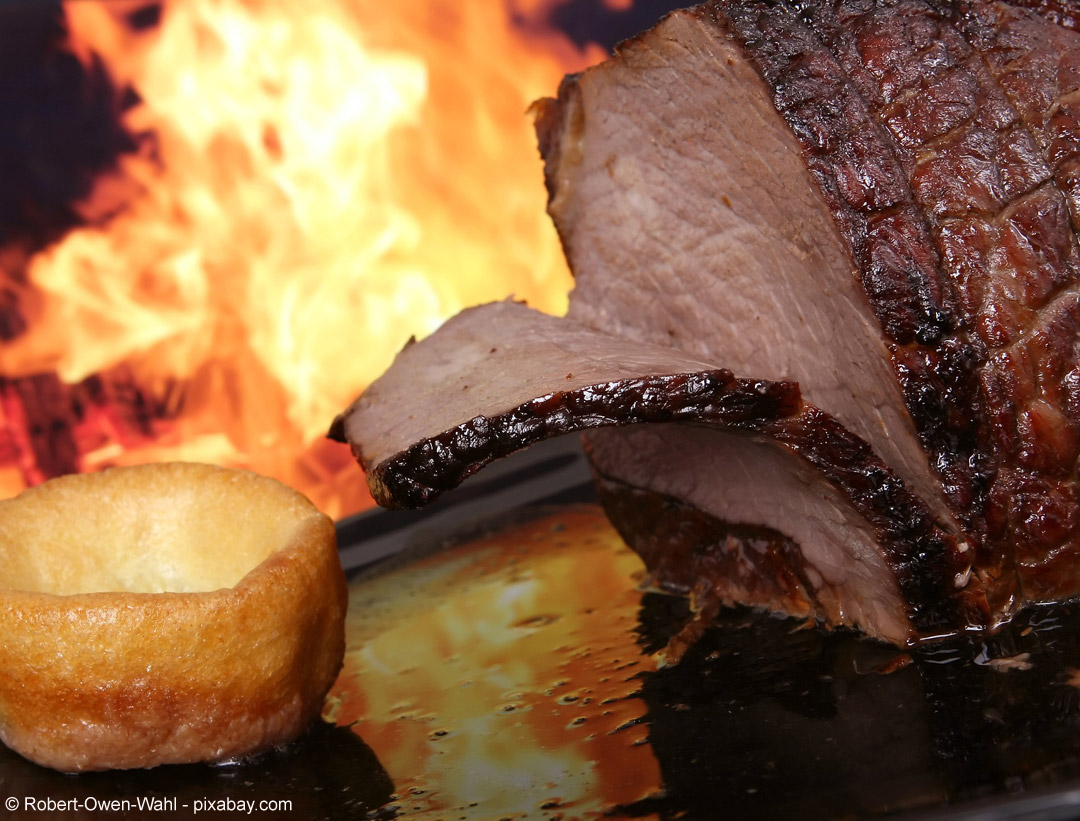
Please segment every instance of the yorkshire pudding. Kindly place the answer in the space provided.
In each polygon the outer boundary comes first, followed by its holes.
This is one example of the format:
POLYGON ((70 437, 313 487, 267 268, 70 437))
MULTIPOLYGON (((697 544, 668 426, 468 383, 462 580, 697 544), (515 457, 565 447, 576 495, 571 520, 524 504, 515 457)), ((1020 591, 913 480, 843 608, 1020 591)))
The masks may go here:
POLYGON ((250 472, 192 463, 169 463, 120 468, 54 479, 0 504, 0 728, 0 737, 8 746, 37 763, 65 771, 132 768, 242 756, 295 738, 317 715, 343 661, 346 589, 332 522, 299 493, 274 480, 250 472))

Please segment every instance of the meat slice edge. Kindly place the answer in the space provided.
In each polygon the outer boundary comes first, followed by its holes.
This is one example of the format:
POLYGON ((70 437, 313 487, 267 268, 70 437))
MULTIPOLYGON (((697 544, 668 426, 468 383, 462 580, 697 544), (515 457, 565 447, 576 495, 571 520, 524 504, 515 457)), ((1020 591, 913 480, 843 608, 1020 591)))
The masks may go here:
POLYGON ((860 265, 861 277, 894 350, 897 373, 929 454, 968 533, 977 546, 980 573, 998 579, 993 598, 1004 609, 1015 599, 1034 601, 1072 596, 1080 592, 1075 562, 1080 546, 1080 413, 1066 384, 1079 365, 1080 265, 1074 163, 1080 151, 1080 34, 1054 23, 1056 17, 995 0, 968 0, 951 4, 878 0, 854 7, 817 2, 801 9, 751 0, 718 0, 714 7, 723 12, 773 91, 773 101, 801 142, 808 163, 860 265), (895 324, 906 308, 913 321, 911 335, 895 324), (791 37, 804 38, 804 54, 790 50, 791 37))
POLYGON ((386 373, 374 382, 333 424, 329 436, 348 443, 368 476, 374 499, 384 507, 420 507, 455 486, 489 462, 551 436, 605 425, 686 420, 734 424, 792 414, 801 407, 798 385, 737 379, 729 371, 671 349, 634 343, 532 310, 523 304, 507 301, 466 309, 422 342, 406 345, 386 373))
MULTIPOLYGON (((793 531, 814 543, 800 546, 800 554, 825 581, 812 587, 819 605, 814 613, 835 624, 851 624, 890 641, 903 642, 915 634, 950 631, 985 622, 977 581, 969 576, 964 548, 938 526, 924 504, 875 456, 869 446, 823 412, 802 402, 796 384, 737 379, 728 371, 670 349, 634 343, 536 312, 518 303, 503 302, 466 310, 423 341, 404 348, 390 369, 335 421, 330 435, 349 443, 366 472, 375 499, 387 506, 420 506, 490 462, 545 437, 598 427, 597 438, 631 429, 667 431, 690 442, 685 448, 695 467, 680 474, 708 494, 711 480, 708 465, 723 463, 733 447, 724 432, 776 462, 775 481, 752 488, 762 500, 777 499, 777 493, 795 494, 812 528, 797 520, 770 523, 782 532, 793 531), (850 565, 859 569, 845 576, 832 571, 850 565)), ((684 488, 674 490, 688 505, 709 510, 710 502, 684 488)), ((669 461, 657 459, 658 474, 668 474, 669 461)), ((781 599, 767 604, 775 609, 792 609, 781 599)))
POLYGON ((709 6, 674 12, 653 29, 621 46, 613 59, 566 79, 556 99, 538 104, 537 128, 550 198, 549 207, 576 279, 568 316, 591 327, 654 344, 673 346, 745 374, 800 383, 805 400, 827 411, 868 442, 945 523, 953 518, 906 408, 877 319, 858 281, 857 268, 803 159, 799 143, 773 105, 771 91, 709 6))
POLYGON ((833 625, 847 625, 895 642, 989 623, 980 582, 969 574, 971 551, 942 533, 863 443, 814 408, 760 425, 753 436, 739 430, 680 425, 651 425, 588 431, 584 437, 606 510, 626 542, 642 555, 660 587, 689 588, 707 609, 711 599, 755 603, 754 588, 766 585, 796 602, 805 598, 807 614, 833 625), (743 537, 743 528, 773 530, 791 543, 767 562, 775 571, 774 578, 745 583, 759 563, 752 551, 763 548, 762 540, 743 537), (685 524, 666 532, 682 516, 699 525, 707 518, 716 540, 687 546, 671 535, 684 532, 685 524), (646 528, 640 512, 645 507, 670 510, 649 497, 676 500, 681 509, 646 528), (892 604, 896 592, 905 603, 903 622, 892 604), (628 494, 635 499, 632 505, 622 503, 628 494))
MULTIPOLYGON (((782 374, 800 382, 807 400, 829 411, 866 439, 906 481, 934 506, 927 484, 938 482, 978 555, 977 570, 993 584, 992 608, 1004 614, 1023 602, 1071 597, 1080 592, 1080 472, 1080 322, 1080 102, 1080 47, 1075 4, 1050 2, 878 0, 856 3, 719 0, 677 15, 623 49, 612 63, 566 81, 557 101, 540 106, 539 132, 545 157, 552 212, 578 278, 569 314, 596 327, 647 339, 674 327, 668 315, 682 291, 707 304, 709 292, 691 284, 706 264, 728 263, 708 232, 671 234, 661 218, 673 208, 731 225, 719 203, 752 208, 760 183, 780 203, 786 190, 771 179, 775 155, 804 166, 786 173, 798 203, 810 178, 834 224, 811 234, 835 250, 837 235, 880 323, 879 333, 936 477, 878 438, 823 392, 838 356, 810 340, 805 349, 823 353, 820 368, 782 374), (710 177, 710 169, 738 167, 740 146, 723 139, 726 112, 738 123, 765 104, 760 126, 735 133, 788 142, 788 154, 771 154, 767 174, 732 178, 710 177), (621 83, 635 72, 667 78, 642 110, 627 109, 621 83), (685 247, 694 250, 664 282, 674 297, 656 289, 653 259, 667 266, 685 247), (736 102, 707 111, 694 93, 701 77, 711 106, 718 81, 736 102), (633 181, 619 171, 634 162, 665 173, 633 181), (719 161, 684 171, 695 153, 722 154, 719 161), (607 211, 619 215, 613 230, 590 230, 607 211), (650 142, 650 109, 669 133, 650 142), (652 269, 635 282, 629 266, 647 258, 652 269), (694 196, 700 188, 713 190, 712 208, 694 196), (744 83, 725 81, 736 69, 751 77, 744 83), (635 307, 656 300, 660 308, 642 313, 635 307), (679 132, 684 115, 698 130, 679 132), (705 113, 695 121, 685 99, 705 113), (710 140, 722 150, 702 152, 710 140)), ((791 284, 725 276, 713 286, 729 304, 753 303, 755 286, 764 292, 765 330, 799 315, 796 310, 771 311, 772 293, 791 284)), ((743 237, 745 249, 764 258, 781 246, 770 237, 818 223, 816 210, 790 208, 791 219, 743 237)), ((741 337, 754 354, 787 350, 752 321, 718 323, 719 347, 741 337)), ((737 344, 723 361, 735 370, 780 379, 776 371, 743 363, 737 344)), ((851 314, 827 310, 838 328, 858 330, 859 303, 851 314)), ((706 328, 687 348, 705 356, 706 328)), ((800 253, 781 269, 799 275, 800 253)), ((866 384, 860 368, 854 368, 850 384, 866 384)))

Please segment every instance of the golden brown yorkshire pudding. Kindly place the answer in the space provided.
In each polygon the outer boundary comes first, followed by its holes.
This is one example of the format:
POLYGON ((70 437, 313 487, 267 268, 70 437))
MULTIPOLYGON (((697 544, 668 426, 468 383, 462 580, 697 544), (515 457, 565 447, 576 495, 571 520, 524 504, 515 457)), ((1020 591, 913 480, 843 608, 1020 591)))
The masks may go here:
POLYGON ((299 493, 271 479, 244 471, 190 463, 167 463, 56 478, 0 505, 0 739, 34 762, 66 771, 140 767, 242 756, 296 737, 317 715, 343 661, 346 589, 332 522, 299 493))

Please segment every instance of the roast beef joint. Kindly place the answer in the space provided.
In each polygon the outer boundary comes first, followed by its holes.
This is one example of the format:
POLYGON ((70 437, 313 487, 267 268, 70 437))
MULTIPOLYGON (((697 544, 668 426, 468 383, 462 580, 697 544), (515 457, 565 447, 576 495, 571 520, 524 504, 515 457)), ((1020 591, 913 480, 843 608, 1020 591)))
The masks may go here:
POLYGON ((628 544, 641 555, 655 587, 688 595, 699 614, 735 602, 851 628, 896 644, 1001 624, 1026 604, 1080 595, 1080 291, 1076 284, 1080 255, 1080 15, 1056 0, 720 0, 670 14, 651 30, 619 46, 610 60, 564 80, 556 96, 533 106, 552 218, 576 280, 567 317, 548 317, 512 300, 471 308, 401 352, 389 370, 334 421, 330 436, 350 444, 380 505, 419 507, 492 461, 546 437, 580 431, 605 511, 628 544))

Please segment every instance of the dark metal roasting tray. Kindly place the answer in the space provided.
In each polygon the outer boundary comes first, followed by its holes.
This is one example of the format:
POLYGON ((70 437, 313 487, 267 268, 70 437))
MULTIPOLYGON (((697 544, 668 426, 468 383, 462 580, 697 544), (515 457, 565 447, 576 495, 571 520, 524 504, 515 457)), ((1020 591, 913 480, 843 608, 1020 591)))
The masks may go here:
MULTIPOLYGON (((1067 604, 1032 609, 993 636, 961 636, 905 651, 867 641, 848 631, 831 631, 749 611, 725 612, 678 665, 655 670, 642 663, 623 676, 634 687, 621 703, 640 717, 608 733, 632 727, 636 755, 648 754, 661 782, 629 803, 567 801, 558 777, 515 785, 526 809, 507 812, 480 799, 439 808, 439 770, 451 766, 466 776, 491 762, 440 759, 437 738, 452 732, 432 726, 432 742, 423 756, 428 788, 389 772, 384 752, 407 736, 371 735, 355 699, 331 693, 329 718, 291 746, 239 763, 161 767, 155 770, 64 775, 34 765, 0 748, 0 799, 25 809, 25 798, 52 799, 54 810, 10 813, 11 818, 147 818, 132 802, 140 797, 172 799, 175 807, 152 817, 194 818, 195 802, 288 799, 287 809, 250 815, 277 818, 682 818, 760 818, 1067 819, 1080 817, 1080 606, 1067 604)), ((371 608, 371 585, 393 573, 409 586, 409 574, 484 534, 512 540, 523 524, 572 512, 601 522, 578 443, 572 436, 532 449, 487 470, 422 513, 369 511, 338 524, 341 555, 350 576, 354 599, 371 608)), ((642 660, 678 630, 688 615, 683 600, 650 592, 634 592, 630 621, 621 629, 642 660)), ((528 693, 514 695, 533 712, 565 709, 575 697, 528 702, 528 693)), ((350 611, 349 655, 364 653, 357 620, 350 611)), ((538 559, 523 555, 506 566, 520 577, 538 559)), ((448 661, 427 654, 414 660, 419 673, 448 661)), ((588 761, 596 772, 618 772, 622 761, 588 761)), ((572 534, 563 538, 560 561, 573 561, 572 534)), ((631 746, 589 746, 598 758, 631 746)), ((463 559, 455 564, 457 575, 482 572, 463 559)), ((350 658, 335 691, 349 692, 350 658)), ((472 748, 463 724, 455 750, 472 748)), ((236 809, 207 813, 207 817, 240 817, 236 809)), ((605 656, 597 652, 591 669, 600 676, 605 656)), ((454 716, 442 714, 437 725, 454 729, 454 716)), ((579 662, 590 653, 559 647, 579 662)), ((538 616, 523 634, 535 635, 543 620, 538 616)), ((506 772, 485 777, 519 777, 508 762, 506 772)), ((505 653, 530 652, 525 641, 505 653)), ((447 585, 440 596, 452 599, 457 588, 447 585)), ((605 558, 594 545, 591 562, 605 558)), ((550 739, 542 753, 558 753, 550 739)))

